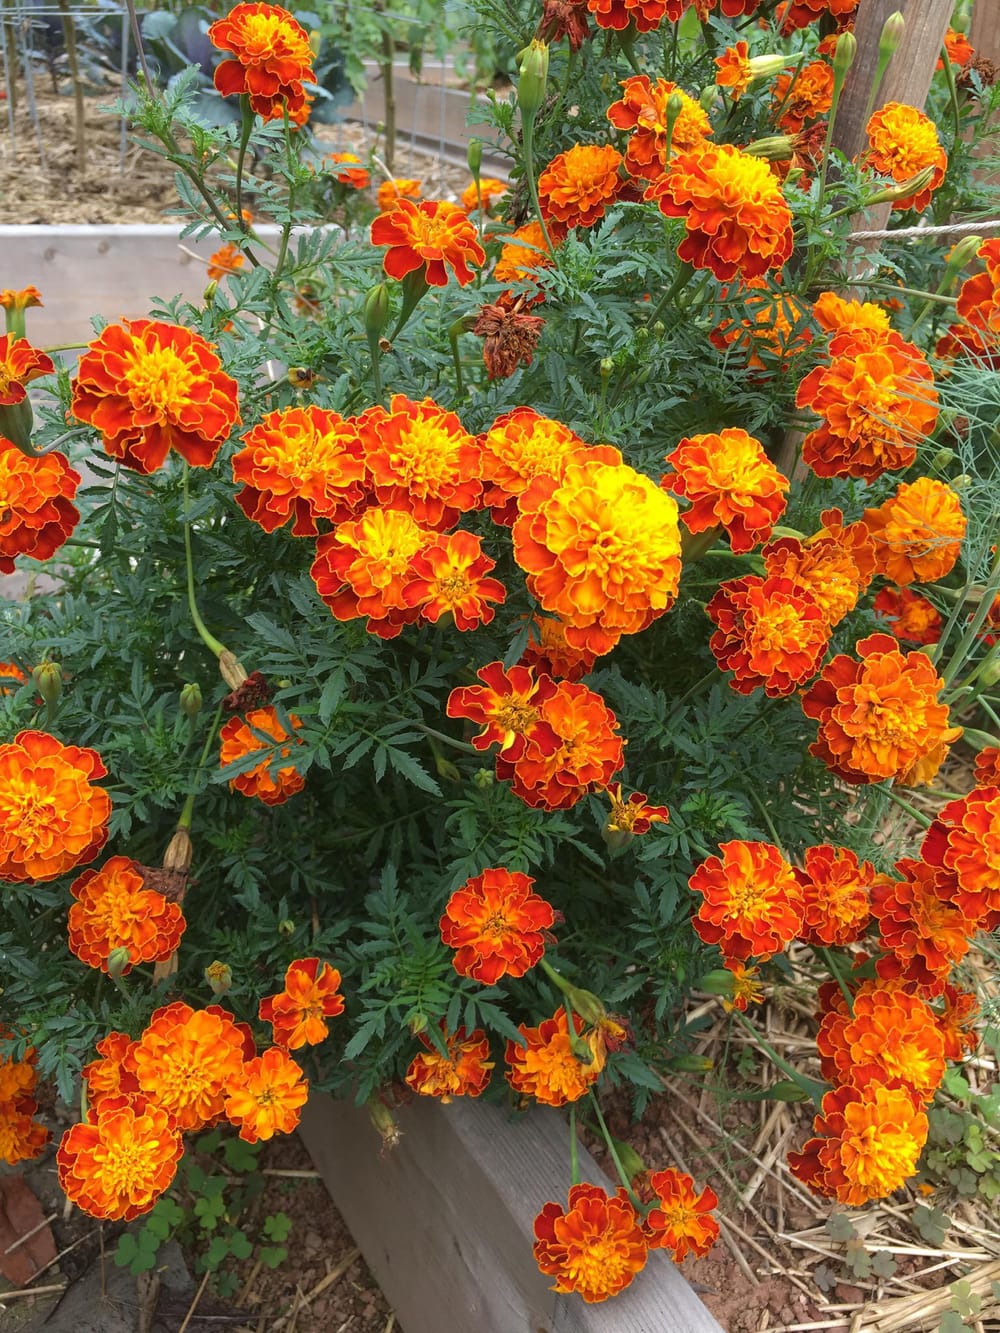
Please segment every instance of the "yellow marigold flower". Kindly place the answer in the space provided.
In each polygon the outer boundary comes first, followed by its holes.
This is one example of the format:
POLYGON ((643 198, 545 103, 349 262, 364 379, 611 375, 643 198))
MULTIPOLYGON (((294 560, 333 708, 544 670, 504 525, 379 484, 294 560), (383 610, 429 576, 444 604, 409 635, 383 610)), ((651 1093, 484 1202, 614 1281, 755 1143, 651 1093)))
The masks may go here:
POLYGON ((281 1047, 268 1048, 261 1056, 247 1062, 240 1073, 230 1080, 225 1092, 225 1115, 230 1122, 240 1126, 239 1137, 250 1143, 271 1139, 275 1133, 291 1133, 299 1123, 301 1108, 308 1098, 308 1083, 300 1066, 281 1047))
POLYGON ((939 141, 935 125, 923 112, 911 106, 891 101, 873 114, 867 128, 869 151, 862 157, 863 164, 881 175, 889 176, 897 185, 911 180, 929 167, 934 167, 934 174, 929 184, 918 193, 892 202, 892 209, 922 211, 930 201, 932 195, 943 181, 947 167, 947 157, 939 141))
POLYGON ((149 1101, 168 1113, 179 1130, 198 1130, 212 1123, 223 1114, 227 1087, 243 1070, 246 1036, 226 1011, 216 1005, 197 1011, 180 1000, 156 1011, 133 1051, 132 1058, 139 1088, 149 1101))
POLYGON ((481 177, 479 183, 479 189, 478 194, 475 180, 463 191, 460 197, 461 206, 466 213, 471 213, 480 208, 485 212, 490 212, 494 201, 503 197, 507 192, 507 184, 495 178, 481 177))
POLYGON ((376 198, 379 211, 383 213, 387 211, 401 198, 419 199, 422 188, 422 182, 417 180, 402 178, 393 178, 380 184, 376 192, 376 198))
MULTIPOLYGON (((487 484, 483 504, 491 509, 494 522, 507 526, 512 526, 518 512, 518 500, 537 475, 560 476, 565 463, 589 448, 582 439, 562 423, 541 415, 532 408, 521 406, 500 416, 479 440, 482 477, 487 484)), ((620 455, 609 450, 606 455, 610 461, 617 461, 620 455)))
POLYGON ((130 1220, 150 1210, 173 1179, 183 1149, 180 1135, 173 1126, 169 1113, 154 1104, 140 1110, 121 1099, 112 1099, 102 1105, 90 1123, 75 1124, 63 1137, 57 1155, 59 1181, 67 1197, 89 1215, 108 1220, 130 1220))

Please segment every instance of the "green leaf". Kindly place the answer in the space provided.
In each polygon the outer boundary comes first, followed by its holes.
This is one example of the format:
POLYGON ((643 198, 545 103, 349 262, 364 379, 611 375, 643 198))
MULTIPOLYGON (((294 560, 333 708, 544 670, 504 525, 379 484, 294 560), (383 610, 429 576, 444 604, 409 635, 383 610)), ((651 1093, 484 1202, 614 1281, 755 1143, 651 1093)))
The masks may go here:
POLYGON ((239 1259, 245 1259, 249 1257, 253 1251, 253 1247, 246 1235, 242 1230, 236 1229, 231 1234, 229 1238, 229 1247, 232 1254, 239 1259))
POLYGON ((831 1239, 840 1242, 846 1242, 857 1239, 858 1234, 849 1215, 845 1213, 833 1212, 824 1223, 824 1230, 831 1239))
POLYGON ((284 1262, 287 1257, 288 1252, 286 1247, 282 1246, 263 1246, 259 1251, 259 1259, 265 1266, 272 1269, 276 1269, 284 1262))
POLYGON ((281 1242, 287 1239, 292 1227, 292 1219, 283 1212, 266 1216, 263 1226, 264 1234, 272 1241, 281 1242))

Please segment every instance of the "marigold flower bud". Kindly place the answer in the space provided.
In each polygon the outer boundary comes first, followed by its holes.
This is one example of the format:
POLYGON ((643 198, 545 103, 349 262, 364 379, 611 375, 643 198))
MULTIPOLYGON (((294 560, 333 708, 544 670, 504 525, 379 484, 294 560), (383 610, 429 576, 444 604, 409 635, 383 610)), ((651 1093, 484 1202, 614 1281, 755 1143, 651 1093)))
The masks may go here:
POLYGON ((207 306, 212 304, 218 289, 218 279, 212 279, 207 284, 203 293, 203 303, 207 306))
POLYGON ((118 946, 109 953, 107 961, 107 971, 109 976, 116 981, 121 979, 125 970, 130 966, 131 962, 130 950, 124 946, 118 946))
POLYGON ((186 873, 190 867, 193 855, 193 846, 189 832, 186 827, 179 827, 174 833, 169 843, 163 858, 163 869, 178 873, 186 873))
POLYGON ((521 53, 519 66, 518 103, 523 118, 533 119, 544 103, 545 99, 549 58, 549 49, 546 43, 535 39, 521 53))
POLYGON ((485 789, 495 784, 495 775, 493 770, 483 768, 478 770, 473 774, 472 779, 473 782, 478 788, 485 789))
POLYGON ((315 370, 309 367, 297 366, 288 367, 287 376, 289 384, 297 390, 301 391, 311 389, 315 384, 317 377, 315 370))
POLYGON ((42 698, 51 709, 55 708, 61 696, 63 679, 60 666, 52 662, 44 662, 32 668, 32 678, 42 698))
POLYGON ((202 707, 202 693, 199 685, 195 682, 189 682, 181 688, 179 700, 181 710, 185 716, 192 720, 196 718, 202 707))
POLYGON ((566 986, 564 992, 566 999, 573 1011, 589 1025, 596 1025, 606 1018, 607 1014, 605 1007, 599 998, 591 992, 571 986, 566 986))
POLYGON ((947 447, 943 447, 936 452, 930 464, 929 470, 931 473, 943 471, 955 459, 955 453, 953 449, 947 447))
POLYGON ((391 1111, 376 1095, 367 1102, 370 1119, 373 1125, 381 1137, 384 1150, 391 1150, 397 1147, 402 1137, 402 1133, 391 1111))
POLYGON ((698 99, 698 103, 702 109, 707 112, 711 110, 719 95, 719 90, 718 86, 714 84, 710 84, 703 89, 700 94, 698 99))
POLYGON ((990 663, 982 670, 980 678, 982 682, 986 687, 990 687, 994 686, 1000 682, 1000 660, 995 660, 990 663))
POLYGON ((389 300, 387 284, 380 282, 368 294, 365 302, 364 317, 364 326, 369 342, 377 341, 387 325, 389 317, 389 300))
POLYGON ((229 965, 217 960, 204 969, 205 978, 215 996, 221 996, 225 994, 231 989, 232 979, 232 969, 229 965))
POLYGON ((778 135, 763 138, 752 142, 743 149, 746 154, 769 161, 787 160, 792 156, 794 145, 794 137, 787 135, 778 135))
POLYGON ((293 934, 295 930, 295 922, 289 919, 284 919, 278 922, 277 930, 279 934, 289 936, 293 934))
POLYGON ((886 19, 881 32, 879 44, 879 61, 887 60, 895 53, 899 46, 905 29, 905 21, 903 15, 900 11, 896 11, 886 19))
POLYGON ((711 1071, 714 1067, 714 1061, 709 1057, 689 1053, 671 1057, 665 1062, 668 1069, 677 1072, 706 1073, 711 1071))
POLYGON ((478 182, 480 178, 483 150, 483 144, 481 138, 473 137, 469 142, 467 153, 467 164, 474 181, 478 182))
POLYGON ((952 249, 946 260, 947 269, 951 272, 956 272, 965 266, 977 253, 983 242, 983 238, 978 236, 967 236, 960 240, 952 249))
POLYGON ((836 86, 841 86, 856 57, 857 51, 857 40, 852 32, 843 32, 838 38, 835 48, 833 60, 833 67, 836 86))
POLYGON ((865 202, 866 207, 880 203, 907 199, 918 194, 929 186, 935 178, 936 166, 927 166, 910 179, 885 188, 868 197, 865 202))
POLYGON ((696 980, 694 984, 695 989, 705 991, 710 994, 729 997, 734 994, 734 973, 728 969, 723 968, 712 970, 696 980))
POLYGON ((791 1079, 778 1080, 767 1091, 768 1100, 787 1102, 803 1102, 810 1099, 810 1094, 802 1087, 791 1079))
POLYGON ((410 1032, 414 1035, 418 1035, 427 1028, 428 1020, 426 1015, 420 1012, 415 1012, 410 1015, 407 1025, 410 1032))
POLYGON ((619 1164, 630 1182, 647 1170, 646 1164, 637 1152, 629 1143, 613 1138, 613 1143, 619 1164))
POLYGON ((604 824, 601 831, 603 840, 608 848, 613 851, 619 851, 628 846, 634 839, 636 835, 630 830, 617 828, 604 824))
POLYGON ((769 77, 780 72, 792 63, 798 63, 802 58, 801 53, 791 56, 779 53, 770 54, 752 57, 748 60, 748 67, 752 78, 769 77))
POLYGON ((220 654, 218 659, 220 672, 225 683, 235 692, 248 678, 248 674, 240 662, 230 650, 226 649, 220 654))
POLYGON ((609 357, 605 357, 601 359, 599 368, 601 379, 608 379, 614 370, 614 359, 609 357))

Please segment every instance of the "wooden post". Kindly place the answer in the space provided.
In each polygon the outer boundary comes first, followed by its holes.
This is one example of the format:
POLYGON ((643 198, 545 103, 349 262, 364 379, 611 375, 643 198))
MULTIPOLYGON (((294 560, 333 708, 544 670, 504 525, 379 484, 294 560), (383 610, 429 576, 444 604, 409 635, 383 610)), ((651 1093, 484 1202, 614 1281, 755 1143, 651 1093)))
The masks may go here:
POLYGON ((975 0, 972 13, 969 39, 977 54, 1000 67, 1000 9, 997 4, 997 0, 975 0))

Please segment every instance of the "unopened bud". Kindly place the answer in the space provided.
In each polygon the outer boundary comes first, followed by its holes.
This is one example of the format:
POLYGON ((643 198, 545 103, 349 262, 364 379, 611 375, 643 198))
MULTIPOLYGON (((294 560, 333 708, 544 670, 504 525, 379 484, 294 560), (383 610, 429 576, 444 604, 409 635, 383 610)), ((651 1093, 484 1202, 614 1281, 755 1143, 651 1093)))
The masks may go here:
POLYGON ((735 978, 733 972, 725 968, 713 970, 703 975, 694 982, 694 988, 718 996, 730 997, 734 994, 735 978))
POLYGON ((320 31, 313 29, 308 33, 308 43, 314 59, 318 59, 320 55, 322 42, 322 36, 320 31))
POLYGON ((203 302, 206 306, 212 304, 218 289, 218 280, 212 279, 207 284, 203 293, 203 302))
POLYGON ((774 76, 789 65, 799 63, 803 57, 802 52, 791 56, 779 53, 751 57, 748 61, 748 67, 752 79, 774 76))
POLYGON ((203 972, 214 996, 223 996, 231 989, 232 979, 232 971, 231 966, 220 961, 216 960, 205 968, 203 972))
POLYGON ((636 835, 630 830, 617 827, 606 823, 601 830, 603 842, 611 851, 616 852, 622 850, 632 842, 636 835))
POLYGON ((112 950, 107 958, 106 969, 108 974, 112 979, 117 980, 121 978, 125 972, 131 968, 131 957, 129 949, 123 946, 119 946, 112 950))
POLYGON ((691 1053, 674 1056, 665 1061, 667 1069, 677 1072, 704 1073, 710 1072, 714 1067, 714 1061, 709 1057, 691 1053))
POLYGON ((767 1091, 768 1100, 787 1102, 802 1102, 810 1100, 810 1094, 803 1088, 791 1079, 785 1079, 774 1083, 767 1091))
POLYGON ((370 1118, 373 1125, 382 1140, 384 1150, 391 1150, 397 1147, 402 1138, 402 1133, 390 1109, 376 1096, 369 1100, 367 1104, 370 1118))
POLYGON ((833 69, 836 86, 841 86, 856 57, 858 46, 857 40, 852 32, 842 32, 837 40, 833 58, 833 69))
MULTIPOLYGON (((980 679, 986 687, 991 688, 1000 682, 1000 660, 994 660, 983 668, 980 674, 980 679)), ((967 738, 969 729, 966 728, 964 733, 967 738)), ((991 740, 991 745, 995 743, 991 740)))
POLYGON ((533 119, 545 102, 549 57, 549 49, 546 43, 534 39, 521 53, 517 97, 522 119, 533 119))
POLYGON ((614 371, 615 365, 613 358, 607 357, 603 357, 600 362, 599 370, 601 378, 605 379, 609 378, 614 371))
POLYGON ((189 870, 193 855, 193 844, 189 833, 186 827, 178 827, 172 836, 163 858, 163 869, 183 874, 189 870))
POLYGON ((461 781, 461 773, 457 766, 443 755, 439 753, 434 755, 435 761, 435 766, 438 776, 447 781, 456 782, 461 781))
POLYGON ((564 991, 567 1002, 576 1014, 588 1025, 592 1026, 598 1024, 606 1018, 607 1014, 605 1007, 601 1001, 596 995, 589 991, 566 985, 564 991))
POLYGON ((364 326, 369 343, 377 342, 387 325, 389 318, 389 298, 387 285, 383 281, 374 287, 367 295, 364 310, 364 326))
POLYGON ((669 157, 674 127, 684 108, 684 101, 679 92, 672 92, 665 102, 665 143, 663 151, 664 157, 669 157))
POLYGON ((778 135, 763 138, 752 142, 743 149, 744 153, 769 161, 775 161, 786 160, 792 157, 794 148, 794 137, 787 135, 778 135))
POLYGON ((905 30, 905 21, 903 15, 900 11, 896 11, 886 19, 881 32, 879 44, 879 61, 887 61, 895 53, 899 46, 905 30))
POLYGON ((946 264, 948 270, 955 273, 962 268, 975 257, 983 242, 983 238, 978 236, 967 236, 958 242, 952 249, 947 257, 946 264))
POLYGON ((617 1139, 613 1139, 614 1146, 618 1161, 627 1178, 630 1182, 647 1170, 646 1165, 635 1149, 629 1143, 617 1139))
POLYGON ((467 164, 474 181, 478 182, 480 178, 483 152, 483 144, 481 138, 473 137, 469 142, 467 153, 467 164))
POLYGON ((427 1028, 428 1020, 426 1015, 418 1011, 411 1013, 407 1021, 407 1025, 412 1035, 417 1036, 427 1028))
POLYGON ((309 367, 293 366, 288 368, 287 377, 289 384, 298 391, 305 391, 311 389, 315 384, 317 377, 316 371, 309 367))
POLYGON ((884 188, 865 200, 865 207, 880 203, 904 201, 918 194, 929 186, 933 180, 937 170, 936 166, 928 166, 911 178, 895 185, 884 188))
POLYGON ((195 682, 186 683, 181 689, 179 700, 182 713, 192 721, 197 717, 202 707, 202 693, 199 685, 195 682))
POLYGON ((244 684, 248 678, 248 674, 242 664, 230 650, 224 649, 218 659, 220 673, 225 683, 234 691, 244 684))
POLYGON ((60 666, 52 662, 43 662, 32 669, 33 681, 41 696, 48 706, 50 710, 54 710, 61 696, 63 679, 60 666))
POLYGON ((948 467, 955 458, 955 451, 947 447, 943 447, 937 451, 930 463, 930 471, 935 472, 939 472, 948 467))
POLYGON ((472 780, 475 785, 481 789, 486 789, 494 785, 495 777, 494 772, 489 769, 483 768, 476 771, 472 776, 472 780))
POLYGON ((706 112, 711 111, 719 95, 719 89, 717 85, 712 84, 705 87, 699 95, 698 102, 701 108, 706 112))

